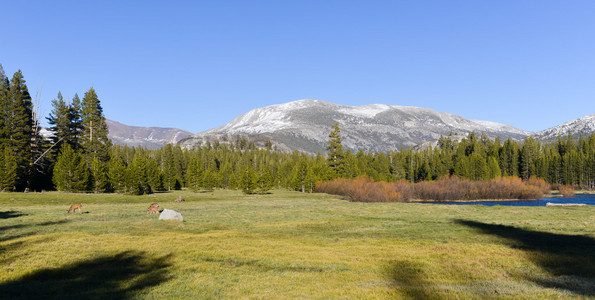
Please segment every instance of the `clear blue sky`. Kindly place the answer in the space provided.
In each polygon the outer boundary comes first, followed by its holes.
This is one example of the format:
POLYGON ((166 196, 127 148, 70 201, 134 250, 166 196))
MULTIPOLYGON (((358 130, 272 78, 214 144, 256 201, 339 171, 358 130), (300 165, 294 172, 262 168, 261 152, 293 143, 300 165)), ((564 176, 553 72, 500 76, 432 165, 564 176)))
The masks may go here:
POLYGON ((530 131, 542 130, 595 112, 595 1, 521 1, 324 1, 253 1, 3 1, 0 5, 0 62, 9 76, 21 68, 32 94, 41 89, 41 111, 46 117, 59 90, 69 100, 76 92, 81 96, 93 85, 99 95, 106 117, 129 125, 171 127, 197 132, 223 125, 250 109, 302 99, 311 98, 347 105, 383 104, 419 106, 457 114, 467 118, 502 122, 530 131))

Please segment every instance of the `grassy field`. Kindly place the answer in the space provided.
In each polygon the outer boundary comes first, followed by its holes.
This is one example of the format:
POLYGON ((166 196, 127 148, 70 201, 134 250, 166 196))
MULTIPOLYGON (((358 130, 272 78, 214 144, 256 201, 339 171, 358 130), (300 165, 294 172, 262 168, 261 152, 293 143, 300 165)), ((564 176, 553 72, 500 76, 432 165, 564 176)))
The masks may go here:
POLYGON ((28 298, 52 299, 85 298, 117 299, 244 298, 403 298, 407 299, 498 298, 595 298, 595 207, 496 207, 392 203, 353 203, 328 195, 275 191, 265 196, 246 196, 234 191, 195 193, 182 191, 144 196, 65 194, 57 193, 0 193, 0 297, 9 299, 28 298), (161 208, 175 209, 183 214, 184 222, 158 220, 157 215, 146 215, 146 209, 151 202, 158 202, 161 208), (69 204, 83 202, 83 214, 66 214, 69 204), (173 202, 180 194, 187 200, 182 203, 173 202))

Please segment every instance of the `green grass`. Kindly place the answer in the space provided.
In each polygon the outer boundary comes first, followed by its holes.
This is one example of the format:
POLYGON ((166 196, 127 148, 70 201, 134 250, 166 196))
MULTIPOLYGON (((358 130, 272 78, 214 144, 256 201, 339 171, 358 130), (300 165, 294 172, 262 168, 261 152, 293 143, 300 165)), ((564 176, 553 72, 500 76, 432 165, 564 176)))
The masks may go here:
POLYGON ((67 194, 51 192, 42 194, 0 193, 0 296, 11 298, 113 298, 118 299, 141 298, 175 299, 186 298, 403 298, 407 299, 498 298, 595 298, 595 207, 550 207, 464 206, 405 203, 353 203, 328 195, 275 191, 265 196, 246 196, 234 191, 195 193, 183 191, 144 196, 67 194), (146 209, 151 202, 158 202, 161 208, 175 209, 183 214, 184 222, 158 220, 157 215, 146 215, 146 209), (70 204, 83 202, 83 214, 66 214, 70 204), (180 195, 187 201, 182 203, 173 201, 180 195))

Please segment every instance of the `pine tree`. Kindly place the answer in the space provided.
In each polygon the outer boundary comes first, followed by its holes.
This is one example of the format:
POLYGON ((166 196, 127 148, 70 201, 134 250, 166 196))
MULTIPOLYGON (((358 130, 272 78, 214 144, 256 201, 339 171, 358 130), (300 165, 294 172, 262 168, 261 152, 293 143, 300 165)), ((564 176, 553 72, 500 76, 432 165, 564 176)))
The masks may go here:
POLYGON ((53 175, 53 181, 57 189, 61 191, 76 192, 84 191, 88 190, 90 177, 90 174, 85 161, 82 156, 74 151, 69 144, 65 143, 62 146, 55 165, 53 175))
POLYGON ((239 185, 237 177, 234 172, 229 175, 229 179, 228 188, 231 189, 238 189, 239 185))
POLYGON ((199 153, 194 152, 190 158, 187 169, 187 183, 189 188, 195 192, 199 191, 202 184, 202 166, 199 153))
POLYGON ((126 187, 125 183, 126 177, 126 165, 124 161, 121 157, 117 156, 111 158, 109 162, 109 168, 108 166, 109 174, 110 185, 114 192, 121 193, 126 193, 126 187))
POLYGON ((353 178, 357 177, 360 172, 358 168, 356 158, 354 154, 350 151, 346 151, 348 152, 345 152, 344 162, 345 176, 347 178, 353 178))
POLYGON ((51 126, 47 129, 52 132, 51 141, 56 153, 55 156, 60 148, 60 144, 64 142, 70 144, 70 146, 74 148, 70 138, 71 136, 71 130, 70 109, 63 99, 61 92, 59 92, 57 98, 52 101, 52 110, 47 118, 48 122, 51 126))
POLYGON ((16 159, 13 154, 11 150, 7 147, 3 147, 0 144, 0 191, 12 191, 16 184, 17 176, 17 166, 16 159))
POLYGON ((127 172, 126 181, 127 189, 128 193, 135 195, 151 194, 153 191, 150 185, 149 177, 147 173, 147 159, 144 153, 138 151, 134 156, 130 165, 128 165, 127 172))
POLYGON ((520 174, 522 179, 527 180, 536 173, 535 170, 534 162, 537 156, 538 146, 532 137, 528 137, 524 142, 520 152, 520 174))
POLYGON ((174 153, 172 144, 166 144, 162 149, 163 154, 162 155, 162 167, 164 178, 165 186, 168 191, 170 191, 175 188, 175 184, 178 179, 176 167, 176 162, 174 157, 174 153))
POLYGON ((469 169, 467 173, 469 179, 476 180, 487 180, 489 175, 488 171, 488 167, 486 162, 486 158, 478 152, 474 152, 469 156, 470 162, 469 169))
POLYGON ((32 148, 33 130, 33 106, 29 92, 22 74, 19 69, 13 76, 10 82, 7 98, 7 110, 5 114, 6 119, 4 124, 6 128, 5 147, 8 147, 13 153, 16 159, 17 165, 17 181, 16 183, 17 189, 24 189, 29 187, 32 174, 33 153, 32 148))
POLYGON ((260 194, 265 194, 270 190, 271 190, 274 184, 273 178, 267 166, 262 165, 259 170, 257 178, 256 183, 257 192, 260 194))
POLYGON ((82 147, 81 143, 81 139, 84 132, 82 116, 82 111, 81 102, 79 98, 78 94, 75 94, 69 106, 69 128, 70 134, 68 142, 75 151, 79 151, 82 147))
POLYGON ((201 186, 207 190, 212 190, 215 185, 215 181, 214 177, 215 175, 212 169, 210 168, 206 170, 205 169, 202 173, 201 184, 202 182, 201 186))
POLYGON ((248 166, 243 169, 241 179, 241 185, 242 191, 246 194, 254 194, 254 193, 256 189, 256 174, 254 170, 251 166, 248 166))
POLYGON ((82 122, 84 130, 82 141, 82 146, 90 162, 96 156, 101 162, 107 162, 109 159, 109 150, 111 146, 111 142, 108 137, 108 129, 100 102, 94 89, 90 88, 88 92, 85 93, 82 103, 82 122))
POLYGON ((499 150, 500 156, 500 162, 499 162, 501 170, 504 176, 519 176, 518 169, 519 171, 518 164, 518 159, 519 147, 517 143, 507 139, 504 143, 502 148, 499 150))
POLYGON ((295 164, 294 171, 293 169, 292 177, 291 181, 292 189, 297 191, 306 192, 306 188, 308 184, 308 181, 312 179, 307 177, 313 175, 309 171, 309 167, 305 157, 302 156, 295 164))
POLYGON ((0 65, 0 145, 6 145, 9 135, 9 113, 9 103, 10 105, 9 96, 9 87, 10 83, 8 79, 5 74, 1 64, 0 65))
POLYGON ((488 158, 488 178, 486 179, 490 179, 499 178, 501 175, 501 170, 498 164, 498 162, 496 158, 492 156, 488 158))
POLYGON ((152 191, 166 191, 164 181, 164 177, 163 173, 160 168, 157 161, 154 159, 148 158, 146 165, 146 172, 148 180, 150 186, 152 191))
POLYGON ((344 155, 342 143, 342 139, 340 135, 340 129, 338 123, 336 123, 332 126, 332 130, 329 136, 329 140, 327 144, 327 158, 328 164, 331 169, 335 174, 336 177, 340 177, 344 176, 345 172, 344 163, 344 155))
POLYGON ((92 189, 94 193, 104 193, 110 189, 110 183, 107 168, 104 162, 100 161, 98 157, 93 157, 90 165, 91 177, 91 183, 92 189))

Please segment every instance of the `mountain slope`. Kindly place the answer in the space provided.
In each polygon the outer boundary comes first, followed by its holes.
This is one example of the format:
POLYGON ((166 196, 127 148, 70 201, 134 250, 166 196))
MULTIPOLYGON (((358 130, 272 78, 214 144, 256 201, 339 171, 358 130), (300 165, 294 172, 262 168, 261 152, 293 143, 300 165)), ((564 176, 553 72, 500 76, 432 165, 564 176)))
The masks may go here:
POLYGON ((472 131, 483 132, 489 137, 522 139, 531 133, 505 124, 486 121, 469 120, 456 115, 418 107, 375 104, 360 106, 345 106, 317 100, 308 99, 254 109, 223 126, 199 133, 180 142, 181 146, 190 147, 203 144, 208 140, 226 138, 231 140, 238 135, 254 138, 258 141, 269 138, 280 148, 290 150, 299 150, 312 153, 324 152, 331 126, 335 123, 339 124, 344 147, 353 151, 361 149, 374 152, 400 149, 404 146, 414 146, 429 141, 438 139, 442 135, 451 133, 466 134, 472 131))
POLYGON ((109 132, 108 136, 115 144, 133 146, 139 146, 151 149, 160 148, 165 143, 177 144, 179 141, 192 135, 192 133, 190 132, 175 128, 145 127, 131 126, 122 124, 112 120, 106 119, 106 122, 109 128, 109 132))
POLYGON ((573 137, 578 138, 581 134, 584 135, 595 133, 595 114, 591 114, 581 118, 567 122, 557 126, 533 134, 534 138, 543 141, 555 141, 559 136, 564 137, 572 134, 573 137))

